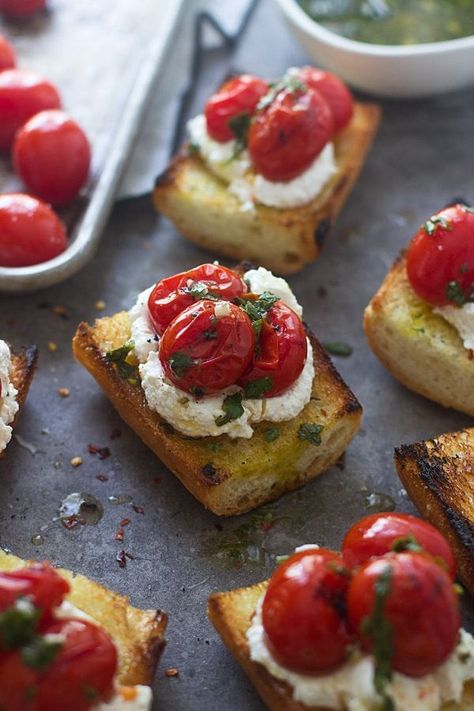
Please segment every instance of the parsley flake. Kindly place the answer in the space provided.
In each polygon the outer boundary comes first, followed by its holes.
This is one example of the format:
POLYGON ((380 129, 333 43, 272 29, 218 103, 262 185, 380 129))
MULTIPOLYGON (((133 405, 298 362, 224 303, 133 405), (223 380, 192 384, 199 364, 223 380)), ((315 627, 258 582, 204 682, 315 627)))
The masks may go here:
POLYGON ((38 620, 40 615, 40 611, 25 599, 18 599, 13 606, 8 608, 0 614, 0 639, 3 645, 8 649, 15 649, 29 642, 35 637, 38 620))
POLYGON ((321 433, 325 427, 314 423, 305 423, 299 426, 298 435, 299 439, 308 441, 312 444, 317 446, 321 445, 321 433))
POLYGON ((130 358, 133 358, 132 353, 134 346, 133 340, 128 340, 123 346, 107 352, 105 356, 108 361, 114 364, 120 377, 126 380, 133 385, 137 385, 139 378, 137 365, 130 362, 130 358))
POLYGON ((257 379, 246 384, 244 391, 244 398, 255 399, 262 398, 264 394, 272 389, 273 385, 273 378, 270 376, 264 376, 264 377, 257 379))
POLYGON ((244 409, 242 405, 242 399, 243 395, 240 391, 226 397, 223 402, 222 407, 225 414, 215 418, 215 422, 218 427, 222 426, 233 420, 240 418, 244 412, 244 409))
POLYGON ((428 220, 424 223, 423 228, 426 234, 430 236, 434 235, 439 227, 448 231, 452 231, 452 222, 439 215, 434 215, 428 220))
POLYGON ((184 293, 191 295, 195 301, 206 299, 213 300, 218 300, 218 297, 211 293, 208 287, 205 282, 199 281, 190 281, 184 289, 184 293))
POLYGON ((241 298, 237 299, 237 304, 247 313, 255 328, 256 326, 261 330, 262 323, 271 308, 279 299, 279 297, 269 292, 263 292, 257 299, 247 298, 241 298))
POLYGON ((182 378, 185 374, 195 363, 195 362, 190 356, 183 352, 177 351, 170 355, 168 362, 170 367, 173 372, 178 378, 182 378))
POLYGON ((65 642, 60 635, 48 635, 40 636, 38 635, 27 645, 23 647, 21 654, 24 664, 29 667, 38 670, 42 670, 49 666, 54 660, 65 642))
POLYGON ((417 540, 413 534, 409 534, 409 535, 397 538, 393 542, 391 548, 392 551, 397 552, 411 551, 414 552, 421 552, 424 550, 417 540))
POLYGON ((302 93, 306 93, 308 89, 306 84, 295 76, 287 75, 280 80, 272 83, 271 82, 269 90, 262 98, 257 105, 257 111, 262 111, 269 107, 274 101, 280 92, 286 90, 292 93, 300 92, 302 93))
POLYGON ((447 299, 455 304, 459 307, 462 307, 466 301, 466 298, 464 294, 458 281, 454 280, 447 283, 445 291, 445 295, 447 299))
POLYGON ((353 348, 349 344, 342 342, 331 342, 323 344, 324 348, 330 355, 344 357, 349 357, 353 352, 353 348))
POLYGON ((275 441, 279 438, 280 434, 280 429, 276 427, 270 427, 272 428, 268 428, 263 431, 263 437, 266 442, 271 443, 275 441))
POLYGON ((237 157, 247 146, 247 139, 251 121, 251 115, 247 112, 242 112, 232 117, 228 122, 229 128, 235 137, 236 143, 232 158, 233 159, 237 157))

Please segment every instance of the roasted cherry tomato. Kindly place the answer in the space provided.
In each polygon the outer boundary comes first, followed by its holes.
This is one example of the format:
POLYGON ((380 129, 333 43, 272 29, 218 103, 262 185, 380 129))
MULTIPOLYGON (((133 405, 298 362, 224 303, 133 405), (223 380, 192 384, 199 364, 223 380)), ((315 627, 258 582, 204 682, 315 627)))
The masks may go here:
POLYGON ((3 35, 0 34, 0 71, 14 68, 16 65, 16 55, 14 50, 12 46, 3 35))
POLYGON ((326 549, 313 549, 296 553, 278 567, 271 579, 262 605, 262 620, 268 643, 275 657, 283 666, 299 672, 308 673, 327 670, 341 663, 345 660, 352 637, 345 620, 345 598, 349 577, 340 555, 326 549))
POLYGON ((0 72, 0 150, 7 150, 11 148, 16 131, 30 118, 35 114, 43 110, 60 108, 61 102, 59 94, 53 84, 34 72, 18 69, 13 69, 0 72))
POLYGON ((44 9, 46 5, 46 0, 0 0, 0 11, 13 18, 25 19, 44 9))
POLYGON ((229 121, 238 115, 245 114, 251 116, 254 112, 259 101, 268 92, 268 84, 263 80, 253 75, 242 75, 233 78, 228 81, 210 98, 205 107, 205 114, 208 134, 215 140, 219 142, 225 142, 237 138, 230 127, 229 121))
POLYGON ((433 305, 442 306, 450 303, 461 306, 465 300, 472 296, 474 289, 474 211, 464 205, 458 204, 444 209, 429 219, 418 231, 410 244, 407 255, 407 273, 411 286, 418 295, 433 305))
POLYGON ((419 547, 432 556, 435 560, 443 565, 453 580, 456 574, 455 562, 448 542, 440 532, 428 523, 411 515, 395 512, 372 514, 363 518, 352 526, 345 535, 342 547, 342 554, 346 565, 350 568, 355 568, 371 558, 382 556, 392 551, 414 550, 419 547))
POLYGON ((65 250, 67 246, 67 238, 64 225, 56 214, 47 204, 25 194, 5 194, 0 196, 0 265, 11 267, 27 266, 43 262, 53 258, 65 250))
MULTIPOLYGON (((0 572, 0 614, 12 606, 17 599, 27 597, 34 606, 41 610, 40 624, 50 619, 52 610, 61 604, 70 587, 68 583, 47 563, 34 563, 28 567, 9 572, 0 572)), ((0 644, 1 642, 1 631, 0 633, 0 644)))
POLYGON ((230 269, 214 264, 205 264, 162 280, 157 283, 150 295, 148 302, 149 315, 157 333, 161 335, 174 318, 186 308, 209 294, 214 297, 226 300, 232 300, 239 297, 247 291, 247 287, 239 275, 230 269))
POLYGON ((269 387, 263 393, 265 397, 272 397, 282 393, 295 382, 303 370, 307 354, 307 342, 304 327, 301 320, 293 310, 281 301, 277 301, 270 309, 260 331, 258 346, 255 351, 253 359, 249 368, 239 380, 238 384, 244 387, 255 381, 267 378, 269 387))
POLYGON ((29 190, 41 198, 55 205, 60 205, 71 201, 78 193, 87 179, 89 172, 91 153, 89 142, 81 127, 66 114, 58 110, 41 111, 28 121, 16 133, 13 150, 14 165, 17 172, 29 190))
POLYGON ((62 619, 52 623, 44 632, 48 634, 60 635, 64 640, 60 649, 49 663, 43 668, 31 668, 24 664, 21 651, 16 651, 0 658, 0 706, 3 711, 63 711, 66 699, 68 711, 87 711, 99 702, 108 700, 113 692, 113 682, 117 667, 117 654, 115 646, 105 630, 85 620, 73 619, 62 619))
POLYGON ((298 78, 310 88, 319 92, 326 100, 332 113, 334 133, 339 132, 348 124, 352 117, 354 109, 354 104, 352 96, 349 90, 342 80, 333 74, 310 66, 301 68, 298 72, 298 78))
POLYGON ((187 308, 168 326, 161 339, 159 356, 167 377, 179 388, 196 395, 200 395, 217 392, 235 383, 249 366, 255 346, 255 333, 249 318, 241 308, 227 301, 215 301, 203 300, 187 308))
POLYGON ((256 171, 271 181, 289 181, 307 169, 316 158, 329 140, 333 131, 332 115, 328 104, 321 94, 309 89, 297 90, 285 89, 279 92, 274 100, 268 107, 257 113, 250 127, 248 138, 248 148, 256 171))
POLYGON ((446 660, 456 645, 460 626, 459 602, 450 577, 428 554, 406 552, 389 554, 369 561, 356 572, 350 583, 347 598, 347 606, 350 623, 359 636, 362 645, 365 649, 383 657, 396 670, 412 677, 418 677, 429 673, 446 660))

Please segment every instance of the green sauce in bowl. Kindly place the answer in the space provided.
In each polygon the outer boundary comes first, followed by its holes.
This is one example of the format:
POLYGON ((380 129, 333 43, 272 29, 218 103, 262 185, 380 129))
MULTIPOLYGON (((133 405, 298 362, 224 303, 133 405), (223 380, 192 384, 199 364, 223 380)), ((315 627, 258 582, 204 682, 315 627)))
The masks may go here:
POLYGON ((449 40, 474 35, 474 0, 298 0, 299 4, 308 15, 327 29, 347 38, 372 44, 395 45, 408 45, 449 40))

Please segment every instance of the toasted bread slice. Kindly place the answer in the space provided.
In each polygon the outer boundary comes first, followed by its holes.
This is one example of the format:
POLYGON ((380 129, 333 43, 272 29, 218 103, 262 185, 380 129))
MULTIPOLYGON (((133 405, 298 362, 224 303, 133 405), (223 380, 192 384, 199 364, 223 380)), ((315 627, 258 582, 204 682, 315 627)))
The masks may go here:
POLYGON ((435 313, 431 307, 417 296, 408 282, 405 256, 401 255, 392 267, 378 291, 365 310, 364 327, 371 348, 395 378, 410 389, 436 402, 474 416, 474 362, 471 352, 465 349, 456 329, 435 313))
MULTIPOLYGON (((208 602, 208 616, 227 647, 254 685, 269 711, 331 711, 331 709, 306 705, 293 699, 291 686, 286 683, 274 677, 260 664, 250 659, 249 650, 246 634, 258 601, 266 589, 268 581, 249 587, 211 595, 208 602)), ((458 704, 451 702, 443 705, 442 711, 474 711, 474 682, 469 681, 465 686, 462 702, 458 704)))
POLYGON ((474 597, 474 427, 457 432, 445 434, 434 439, 403 446, 395 450, 395 462, 398 473, 408 493, 421 513, 446 536, 452 548, 460 576, 464 584, 474 597))
MULTIPOLYGON (((143 610, 132 607, 125 596, 120 595, 81 575, 76 575, 64 569, 57 570, 71 584, 71 591, 67 597, 68 601, 87 614, 110 634, 116 645, 119 655, 118 683, 125 686, 147 685, 151 683, 154 669, 165 644, 164 635, 167 623, 167 615, 159 610, 143 610)), ((0 571, 14 570, 29 563, 0 549, 0 571)))
POLYGON ((98 320, 93 327, 85 323, 80 324, 73 340, 74 355, 90 372, 105 392, 121 416, 129 425, 204 506, 219 515, 239 514, 278 497, 285 492, 298 488, 327 469, 337 461, 359 428, 362 410, 358 401, 342 380, 319 343, 312 337, 315 368, 312 399, 300 414, 290 421, 278 423, 259 423, 251 439, 230 439, 226 434, 218 437, 189 438, 178 433, 156 413, 148 408, 142 388, 120 377, 115 367, 104 356, 105 352, 123 345, 130 337, 130 319, 125 311, 111 317, 98 320), (323 425, 320 447, 298 436, 299 426, 309 422, 323 425), (275 424, 281 434, 273 443, 265 440, 265 431, 275 424))
MULTIPOLYGON (((12 365, 10 375, 11 382, 18 391, 17 400, 19 407, 11 426, 15 427, 21 414, 22 408, 25 402, 35 371, 38 354, 37 346, 31 346, 12 353, 11 358, 12 365)), ((0 452, 0 458, 5 457, 6 449, 0 452)))
POLYGON ((343 206, 360 172, 380 119, 380 109, 376 104, 356 104, 352 121, 339 135, 334 143, 338 171, 310 203, 296 208, 280 209, 258 205, 251 211, 243 211, 240 201, 229 192, 225 183, 210 172, 198 157, 187 155, 186 150, 175 158, 169 167, 155 182, 154 202, 157 209, 172 221, 183 235, 210 251, 240 260, 249 260, 282 274, 294 273, 318 257, 326 235, 343 206))

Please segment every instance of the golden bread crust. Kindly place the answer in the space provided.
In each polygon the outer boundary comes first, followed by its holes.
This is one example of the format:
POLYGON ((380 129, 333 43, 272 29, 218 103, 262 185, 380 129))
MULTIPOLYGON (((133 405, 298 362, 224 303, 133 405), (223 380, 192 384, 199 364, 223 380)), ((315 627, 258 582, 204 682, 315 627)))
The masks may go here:
MULTIPOLYGON (((19 408, 11 425, 13 429, 17 424, 20 416, 35 372, 38 355, 38 350, 36 346, 30 346, 17 351, 12 351, 11 356, 11 369, 10 376, 11 382, 18 392, 17 397, 19 408)), ((2 459, 7 455, 8 445, 7 448, 0 453, 0 459, 2 459)))
POLYGON ((264 433, 270 423, 259 423, 251 439, 232 440, 228 436, 195 438, 186 437, 177 432, 156 413, 148 408, 142 388, 121 378, 114 367, 103 355, 106 351, 123 345, 130 338, 130 322, 127 312, 122 312, 111 317, 98 320, 94 327, 84 323, 80 324, 73 340, 73 349, 76 357, 91 373, 125 421, 205 507, 219 515, 231 515, 245 512, 263 503, 277 498, 283 493, 300 487, 333 465, 339 458, 359 428, 362 412, 360 404, 342 380, 319 343, 312 337, 316 375, 313 382, 313 397, 297 418, 277 424, 281 434, 276 441, 270 443, 265 440, 264 433), (324 425, 321 445, 317 447, 297 436, 299 426, 307 421, 324 425))
MULTIPOLYGON (((164 635, 167 623, 167 615, 160 611, 136 609, 129 604, 128 597, 120 595, 81 575, 76 575, 64 569, 57 569, 59 573, 67 579, 71 586, 71 591, 66 599, 90 616, 109 633, 116 644, 119 656, 118 682, 125 686, 151 683, 154 669, 165 644, 164 635)), ((0 571, 12 570, 25 566, 27 562, 0 549, 0 571)))
POLYGON ((282 274, 294 273, 318 257, 325 237, 343 206, 360 172, 379 123, 382 110, 374 103, 356 103, 352 122, 340 133, 335 142, 335 149, 338 171, 310 203, 296 208, 279 209, 256 204, 254 211, 242 211, 240 201, 228 191, 225 183, 211 173, 199 158, 182 153, 175 158, 167 170, 157 179, 154 192, 154 202, 157 209, 172 221, 183 235, 211 252, 240 260, 250 260, 282 274))

